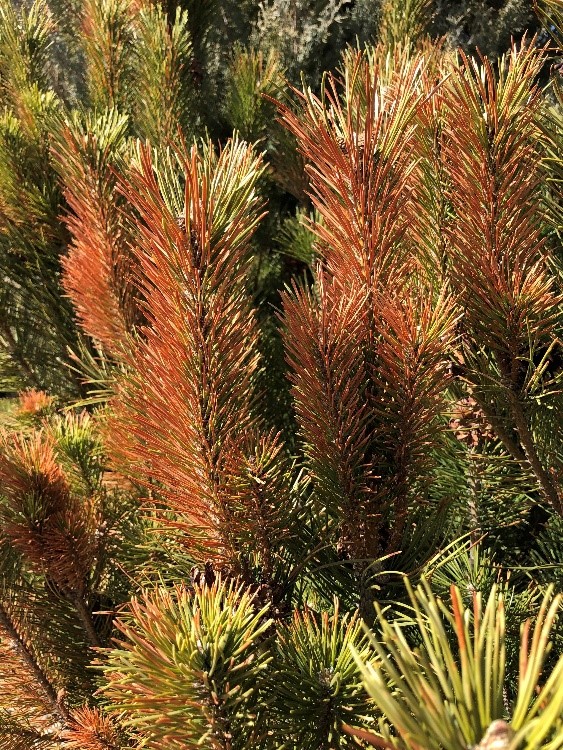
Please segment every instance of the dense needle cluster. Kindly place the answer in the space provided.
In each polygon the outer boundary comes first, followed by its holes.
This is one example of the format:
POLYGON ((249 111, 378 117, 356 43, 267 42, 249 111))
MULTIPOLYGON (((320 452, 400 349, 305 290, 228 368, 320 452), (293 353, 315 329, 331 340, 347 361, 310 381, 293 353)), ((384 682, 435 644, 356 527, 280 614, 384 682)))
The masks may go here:
POLYGON ((489 3, 478 21, 472 1, 459 11, 463 24, 434 39, 452 2, 374 2, 86 0, 73 15, 56 0, 17 4, 0 0, 0 607, 0 750, 336 750, 358 747, 386 750, 557 750, 563 746, 563 660, 561 623, 563 502, 562 203, 563 166, 562 1, 543 0, 534 21, 520 3, 499 3, 497 29, 486 36, 489 3), (486 37, 497 58, 473 49, 471 40, 486 37), (509 24, 515 36, 511 48, 498 48, 509 24))

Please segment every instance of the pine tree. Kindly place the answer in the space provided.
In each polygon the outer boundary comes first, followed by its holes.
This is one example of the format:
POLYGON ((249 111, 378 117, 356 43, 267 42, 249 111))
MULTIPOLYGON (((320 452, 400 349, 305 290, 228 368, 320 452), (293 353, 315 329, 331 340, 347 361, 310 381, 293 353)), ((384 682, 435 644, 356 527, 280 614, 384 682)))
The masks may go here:
POLYGON ((561 654, 562 407, 561 386, 561 100, 555 59, 563 39, 561 0, 546 0, 537 11, 553 47, 524 39, 509 46, 503 28, 524 26, 520 4, 504 4, 499 29, 485 36, 489 16, 466 18, 473 30, 436 42, 436 7, 418 0, 378 5, 376 24, 364 25, 369 3, 245 2, 229 29, 233 3, 89 0, 57 29, 63 6, 14 7, 4 0, 0 7, 0 89, 4 107, 0 129, 1 368, 6 388, 20 393, 0 415, 0 749, 79 749, 335 750, 341 748, 558 748, 563 742, 563 658, 561 654), (60 64, 65 47, 74 62, 67 78, 60 64), (355 32, 363 47, 345 46, 355 32))

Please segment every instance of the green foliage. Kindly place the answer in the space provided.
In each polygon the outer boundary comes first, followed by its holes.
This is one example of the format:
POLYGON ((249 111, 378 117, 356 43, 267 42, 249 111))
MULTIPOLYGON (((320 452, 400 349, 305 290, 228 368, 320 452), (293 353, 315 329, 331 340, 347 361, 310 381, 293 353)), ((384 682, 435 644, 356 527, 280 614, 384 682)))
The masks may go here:
POLYGON ((126 0, 88 0, 83 6, 83 32, 81 36, 86 64, 86 82, 90 104, 94 109, 101 110, 115 108, 122 110, 126 108, 128 88, 132 72, 133 30, 132 26, 133 16, 131 4, 126 0))
POLYGON ((264 97, 279 98, 284 85, 283 72, 279 64, 276 52, 272 49, 266 59, 261 51, 236 49, 229 72, 229 85, 225 108, 225 114, 230 126, 248 141, 257 141, 267 133, 275 116, 275 105, 264 97))
POLYGON ((343 732, 343 722, 369 722, 374 708, 363 689, 360 672, 352 654, 352 648, 367 662, 372 654, 358 616, 340 615, 337 600, 332 615, 325 612, 318 616, 307 610, 303 613, 295 612, 292 622, 278 629, 273 666, 274 673, 270 680, 270 699, 268 703, 276 746, 296 750, 330 750, 335 747, 352 747, 355 743, 343 732))
POLYGON ((529 620, 522 628, 518 688, 515 701, 508 711, 510 724, 504 721, 507 711, 503 697, 505 674, 505 621, 504 598, 494 586, 486 600, 479 592, 473 594, 473 603, 465 606, 460 588, 451 586, 451 604, 447 604, 433 594, 425 580, 414 590, 407 584, 413 615, 394 621, 378 606, 378 636, 370 638, 377 657, 370 663, 360 662, 368 691, 386 718, 379 734, 357 733, 378 747, 466 748, 494 735, 507 746, 532 748, 559 747, 563 741, 561 727, 563 704, 563 656, 546 675, 544 668, 551 644, 551 632, 561 606, 560 597, 547 592, 542 602, 532 628, 529 620), (415 628, 418 645, 412 648, 407 635, 411 627, 415 628))
POLYGON ((22 8, 18 13, 10 2, 2 2, 0 9, 0 71, 2 95, 3 102, 15 102, 27 88, 36 84, 43 88, 47 84, 45 72, 48 52, 51 41, 52 20, 48 4, 43 0, 37 0, 28 9, 22 8))
POLYGON ((263 640, 271 624, 267 617, 267 607, 258 608, 250 595, 235 584, 217 581, 211 585, 196 586, 192 592, 181 586, 173 590, 161 589, 149 592, 141 599, 132 601, 129 614, 120 616, 118 627, 126 641, 108 654, 108 663, 103 667, 108 682, 104 692, 113 709, 127 713, 126 725, 135 727, 145 738, 146 747, 216 748, 221 750, 253 747, 260 737, 259 712, 260 690, 271 658, 263 640))
POLYGON ((133 117, 136 133, 141 139, 147 139, 156 144, 175 140, 181 131, 187 135, 194 131, 198 114, 193 108, 194 90, 189 73, 193 58, 193 53, 188 13, 178 8, 174 19, 169 20, 160 5, 148 5, 140 10, 136 23, 135 68, 135 111, 133 117))
MULTIPOLYGON (((315 235, 310 228, 311 216, 304 210, 298 209, 296 215, 288 217, 282 226, 279 237, 280 249, 286 254, 304 263, 309 266, 313 265, 316 255, 315 235)), ((320 217, 316 214, 312 219, 315 223, 319 223, 320 217)))
POLYGON ((427 28, 432 9, 432 0, 401 0, 397 2, 390 0, 384 0, 381 6, 379 24, 379 38, 388 50, 392 50, 404 43, 415 45, 427 28))
POLYGON ((9 387, 15 380, 18 386, 46 387, 67 397, 78 393, 78 385, 64 368, 69 361, 68 348, 76 345, 76 332, 73 324, 71 307, 60 291, 60 260, 67 238, 59 219, 61 197, 49 152, 52 131, 57 128, 58 102, 53 92, 48 89, 45 66, 51 26, 47 5, 37 3, 18 16, 8 1, 0 8, 0 73, 4 109, 0 117, 0 269, 4 280, 1 291, 2 311, 0 322, 0 342, 6 365, 2 376, 9 387))
POLYGON ((540 18, 544 23, 548 31, 554 36, 560 48, 563 37, 563 8, 559 0, 539 0, 534 4, 540 18))

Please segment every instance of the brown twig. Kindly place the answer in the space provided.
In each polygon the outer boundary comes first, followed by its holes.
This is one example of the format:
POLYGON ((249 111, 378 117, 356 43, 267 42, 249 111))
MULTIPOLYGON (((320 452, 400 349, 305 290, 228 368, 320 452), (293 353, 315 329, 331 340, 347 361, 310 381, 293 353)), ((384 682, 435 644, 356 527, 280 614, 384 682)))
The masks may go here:
POLYGON ((93 624, 92 615, 85 603, 83 598, 79 595, 78 595, 72 599, 76 609, 80 620, 92 647, 96 648, 100 648, 102 644, 93 624))
POLYGON ((523 411, 521 402, 512 388, 508 390, 509 403, 519 437, 520 442, 525 453, 527 461, 533 473, 536 478, 545 497, 557 513, 563 516, 563 503, 556 486, 552 481, 548 473, 543 466, 536 449, 533 438, 523 411))
POLYGON ((9 614, 0 603, 0 626, 7 634, 14 644, 19 654, 26 666, 33 675, 53 710, 60 718, 66 722, 70 719, 70 712, 58 698, 56 690, 43 670, 37 662, 33 654, 19 633, 9 614))

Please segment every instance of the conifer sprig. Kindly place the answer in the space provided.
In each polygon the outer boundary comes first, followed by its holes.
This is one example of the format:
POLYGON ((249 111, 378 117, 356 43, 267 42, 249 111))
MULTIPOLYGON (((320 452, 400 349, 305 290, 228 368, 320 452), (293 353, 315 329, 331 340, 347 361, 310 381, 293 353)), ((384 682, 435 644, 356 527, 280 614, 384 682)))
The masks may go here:
POLYGON ((292 620, 279 628, 273 664, 275 671, 270 681, 271 708, 274 743, 285 741, 291 750, 328 750, 333 747, 345 748, 353 746, 354 742, 343 730, 343 722, 361 719, 370 725, 375 707, 362 687, 359 669, 352 652, 352 646, 367 662, 373 654, 358 615, 340 614, 337 600, 332 613, 294 612, 292 620))
POLYGON ((387 76, 388 68, 379 56, 371 60, 358 52, 346 58, 344 81, 328 74, 320 98, 308 90, 297 94, 304 108, 299 114, 280 104, 281 117, 296 138, 306 161, 312 201, 323 221, 313 227, 320 241, 326 264, 332 275, 353 277, 370 286, 377 283, 393 285, 398 282, 405 257, 402 242, 411 217, 409 178, 414 166, 409 159, 415 114, 422 98, 419 83, 424 64, 420 58, 412 60, 404 53, 396 53, 391 77, 387 76))
POLYGON ((464 59, 448 84, 445 160, 448 166, 449 198, 456 217, 447 230, 455 269, 450 281, 463 307, 463 376, 474 385, 475 396, 509 451, 532 472, 545 499, 560 514, 563 507, 557 486, 549 472, 558 470, 557 456, 542 456, 534 434, 532 415, 534 398, 550 399, 549 358, 559 338, 561 298, 555 284, 541 227, 541 162, 537 152, 539 92, 534 82, 542 64, 543 54, 530 46, 512 50, 500 63, 498 81, 490 63, 464 59))
POLYGON ((425 101, 423 58, 410 56, 396 51, 393 64, 380 53, 372 56, 347 55, 341 82, 329 77, 321 99, 308 92, 302 95, 304 111, 300 116, 281 106, 282 117, 295 134, 308 164, 312 199, 322 220, 312 225, 320 257, 313 292, 299 291, 284 297, 285 342, 298 419, 306 457, 315 482, 315 494, 339 527, 339 550, 353 560, 371 561, 400 547, 413 492, 424 493, 422 478, 428 475, 429 459, 439 439, 438 420, 444 405, 448 351, 453 342, 456 317, 452 300, 443 292, 424 286, 422 267, 413 251, 408 229, 415 224, 417 185, 421 173, 412 157, 419 110, 425 101))
POLYGON ((134 5, 128 0, 87 0, 82 6, 82 26, 80 39, 85 53, 86 67, 86 79, 88 94, 92 108, 101 112, 114 108, 121 112, 127 112, 128 94, 130 90, 132 73, 131 67, 133 47, 133 31, 134 5))
POLYGON ((367 398, 368 373, 361 353, 366 341, 365 319, 367 307, 366 294, 360 289, 354 294, 329 279, 321 272, 318 277, 315 294, 305 289, 296 289, 294 294, 284 297, 285 342, 296 411, 302 432, 303 446, 312 476, 316 481, 319 500, 328 513, 340 526, 344 545, 353 557, 366 558, 379 553, 378 527, 380 522, 379 509, 370 502, 374 495, 377 477, 369 449, 372 419, 367 398))
POLYGON ((141 329, 142 337, 128 363, 130 368, 118 394, 112 441, 117 454, 122 454, 145 481, 156 482, 167 507, 179 513, 195 558, 204 562, 213 556, 242 574, 239 529, 248 544, 246 527, 258 510, 254 491, 243 491, 244 474, 251 478, 253 462, 261 476, 256 484, 265 483, 263 512, 275 514, 258 522, 271 530, 274 517, 284 524, 266 488, 271 481, 279 489, 279 462, 284 460, 274 438, 261 442, 254 380, 259 366, 257 351, 257 324, 245 286, 250 260, 250 239, 259 221, 261 201, 255 186, 264 166, 247 145, 234 139, 217 156, 210 145, 202 149, 181 147, 157 162, 146 147, 139 151, 139 164, 121 189, 140 217, 139 232, 135 248, 139 283, 147 324, 141 329), (242 514, 240 502, 251 503, 242 514))
POLYGON ((534 623, 527 619, 521 630, 520 667, 515 703, 507 711, 504 696, 506 661, 506 626, 504 597, 494 585, 486 601, 480 592, 474 592, 472 604, 464 604, 463 593, 455 586, 451 587, 451 600, 448 604, 434 594, 425 580, 414 590, 407 584, 413 614, 394 620, 378 606, 379 637, 370 639, 377 656, 370 662, 361 664, 367 689, 386 718, 379 733, 349 730, 375 747, 422 748, 460 748, 496 742, 507 748, 559 748, 563 740, 561 729, 563 701, 563 659, 559 658, 549 671, 545 662, 555 633, 554 627, 561 610, 561 598, 550 589, 546 592, 534 623), (416 630, 420 645, 412 647, 407 639, 407 632, 413 626, 416 630))
POLYGON ((136 135, 142 139, 147 139, 156 145, 176 140, 180 130, 186 137, 195 131, 198 124, 198 115, 194 106, 195 92, 190 73, 193 63, 193 51, 188 13, 179 6, 174 16, 169 18, 159 3, 143 3, 135 19, 135 67, 132 102, 133 106, 132 118, 136 135))
POLYGON ((124 220, 125 208, 117 193, 115 171, 124 169, 127 120, 114 109, 94 120, 88 117, 83 124, 76 118, 64 127, 54 147, 58 167, 65 184, 64 194, 69 208, 66 222, 73 239, 67 256, 64 260, 64 287, 73 301, 77 316, 84 331, 114 356, 127 346, 127 338, 133 331, 136 313, 136 307, 131 281, 130 225, 124 220))
POLYGON ((271 623, 267 618, 267 607, 258 610, 251 596, 235 585, 218 580, 212 585, 197 586, 193 592, 181 586, 172 590, 160 589, 132 601, 129 612, 121 615, 116 625, 124 638, 110 654, 105 670, 107 682, 104 692, 113 709, 125 717, 124 724, 136 729, 153 748, 207 748, 211 750, 241 750, 259 745, 262 731, 258 721, 260 689, 271 658, 263 644, 264 636, 271 623))
POLYGON ((86 706, 73 711, 67 723, 67 727, 60 734, 65 750, 122 750, 123 746, 127 747, 126 741, 116 723, 111 718, 104 714, 97 708, 91 708, 86 706))
POLYGON ((68 348, 76 348, 77 338, 70 304, 60 291, 60 260, 66 248, 67 234, 60 221, 61 193, 50 156, 51 135, 55 128, 61 104, 49 85, 48 54, 54 31, 51 14, 46 4, 41 2, 17 10, 6 0, 0 6, 0 98, 3 109, 0 119, 0 267, 3 280, 0 298, 0 349, 2 353, 5 386, 46 388, 67 398, 80 392, 80 384, 70 376, 68 348))

